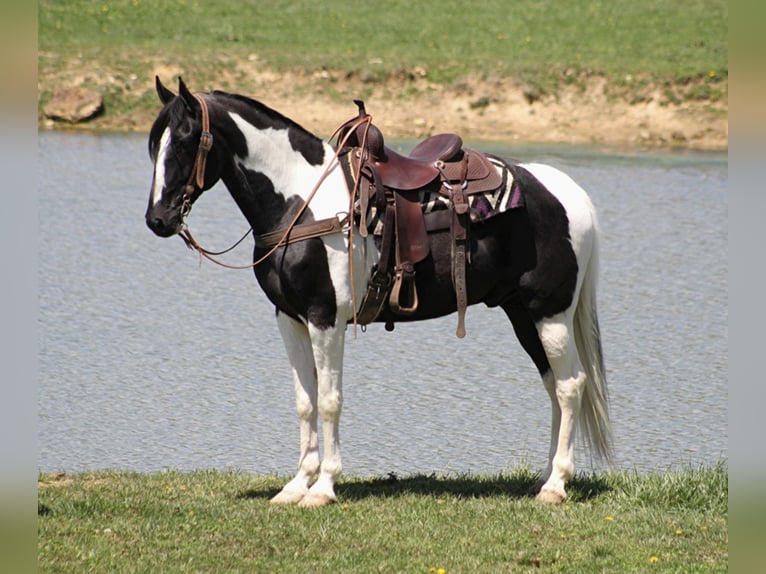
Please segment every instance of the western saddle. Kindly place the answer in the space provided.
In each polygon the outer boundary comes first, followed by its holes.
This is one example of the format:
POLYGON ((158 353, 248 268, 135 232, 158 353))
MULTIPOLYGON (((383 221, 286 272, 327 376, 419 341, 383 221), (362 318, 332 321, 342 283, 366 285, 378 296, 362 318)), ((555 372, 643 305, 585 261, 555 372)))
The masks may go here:
MULTIPOLYGON (((457 337, 465 337, 465 311, 467 306, 466 265, 470 263, 469 231, 471 222, 469 195, 499 189, 504 179, 482 153, 463 148, 462 137, 451 133, 438 134, 421 141, 406 157, 385 146, 383 134, 372 122, 362 100, 354 100, 359 110, 358 116, 344 123, 336 132, 342 165, 352 194, 352 201, 358 208, 358 228, 363 237, 367 237, 367 214, 372 200, 383 220, 380 261, 374 267, 356 321, 364 326, 375 320, 382 310, 387 299, 392 313, 404 316, 413 314, 418 306, 418 296, 415 280, 415 265, 426 258, 431 250, 427 232, 449 229, 452 242, 451 264, 458 316, 457 337), (448 199, 448 209, 424 214, 419 192, 425 188, 432 190, 438 187, 438 193, 448 199)), ((393 321, 386 324, 386 330, 393 330, 393 321)))

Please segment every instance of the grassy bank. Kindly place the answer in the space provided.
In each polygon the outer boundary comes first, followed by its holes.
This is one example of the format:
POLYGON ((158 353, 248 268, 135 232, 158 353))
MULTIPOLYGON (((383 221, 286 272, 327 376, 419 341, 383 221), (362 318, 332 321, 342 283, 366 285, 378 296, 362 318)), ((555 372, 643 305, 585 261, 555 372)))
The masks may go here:
POLYGON ((263 92, 263 77, 279 77, 268 87, 277 91, 276 98, 317 97, 347 101, 352 97, 366 97, 380 86, 386 86, 386 97, 407 100, 447 86, 446 97, 472 90, 474 83, 485 83, 469 102, 472 109, 503 101, 496 82, 512 78, 529 102, 559 95, 565 88, 578 88, 584 93, 597 80, 611 99, 637 104, 655 98, 670 106, 686 102, 720 102, 728 99, 728 4, 723 0, 686 0, 680 1, 584 0, 555 4, 555 8, 534 0, 489 0, 471 5, 451 0, 412 2, 322 2, 299 0, 265 2, 176 0, 150 2, 145 0, 73 0, 66 2, 47 0, 39 2, 39 67, 41 108, 57 87, 74 84, 98 88, 104 95, 107 116, 124 118, 127 128, 156 113, 156 99, 152 91, 153 75, 160 72, 169 83, 181 72, 198 87, 214 87, 249 94, 263 92))
POLYGON ((493 477, 450 477, 418 476, 409 478, 345 479, 338 488, 339 503, 318 511, 272 506, 267 501, 283 483, 283 479, 256 477, 230 472, 135 474, 43 475, 39 477, 38 564, 41 572, 439 572, 637 572, 726 572, 728 564, 728 470, 720 466, 645 476, 628 473, 608 473, 577 478, 571 482, 569 502, 557 507, 542 505, 524 495, 537 477, 524 470, 493 477))

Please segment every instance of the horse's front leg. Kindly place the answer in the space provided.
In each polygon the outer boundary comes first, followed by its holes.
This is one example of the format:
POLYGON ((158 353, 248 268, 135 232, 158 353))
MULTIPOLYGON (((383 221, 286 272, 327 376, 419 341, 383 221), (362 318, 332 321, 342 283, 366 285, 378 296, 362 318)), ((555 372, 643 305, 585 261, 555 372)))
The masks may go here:
POLYGON ((309 492, 309 488, 319 472, 320 468, 319 445, 317 427, 317 377, 312 346, 308 328, 302 323, 291 318, 282 312, 276 317, 292 369, 295 390, 296 406, 300 421, 300 453, 299 468, 296 475, 270 502, 277 504, 291 504, 300 502, 309 492))
POLYGON ((334 485, 342 470, 339 433, 339 421, 342 404, 342 375, 345 333, 345 323, 338 322, 334 327, 320 329, 310 323, 308 328, 311 340, 318 382, 318 412, 322 419, 324 451, 319 476, 307 495, 300 502, 300 506, 323 506, 336 500, 334 485))

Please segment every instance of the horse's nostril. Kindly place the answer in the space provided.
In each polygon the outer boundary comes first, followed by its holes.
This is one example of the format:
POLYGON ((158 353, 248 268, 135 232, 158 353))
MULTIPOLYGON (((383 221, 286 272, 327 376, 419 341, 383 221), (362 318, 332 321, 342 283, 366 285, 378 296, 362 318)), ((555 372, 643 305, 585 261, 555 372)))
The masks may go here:
POLYGON ((163 236, 167 235, 167 227, 165 223, 162 218, 154 216, 156 217, 147 217, 146 220, 147 225, 154 233, 158 235, 163 236))

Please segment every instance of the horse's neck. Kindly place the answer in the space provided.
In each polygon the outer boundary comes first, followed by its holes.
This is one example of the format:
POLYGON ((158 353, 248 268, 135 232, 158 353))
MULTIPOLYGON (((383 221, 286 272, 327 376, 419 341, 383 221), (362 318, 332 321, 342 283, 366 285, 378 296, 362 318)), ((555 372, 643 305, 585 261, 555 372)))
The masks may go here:
POLYGON ((235 156, 232 168, 234 172, 223 180, 257 234, 282 227, 314 192, 308 207, 315 220, 333 216, 348 209, 348 199, 345 193, 345 183, 337 166, 322 180, 328 165, 334 160, 334 151, 327 143, 322 144, 323 162, 316 164, 309 163, 304 153, 296 150, 291 142, 288 129, 258 128, 236 113, 231 113, 230 117, 246 142, 246 152, 235 156), (313 192, 318 183, 321 188, 313 192))

